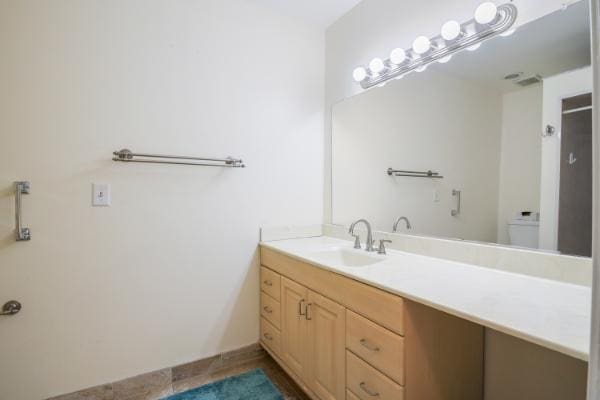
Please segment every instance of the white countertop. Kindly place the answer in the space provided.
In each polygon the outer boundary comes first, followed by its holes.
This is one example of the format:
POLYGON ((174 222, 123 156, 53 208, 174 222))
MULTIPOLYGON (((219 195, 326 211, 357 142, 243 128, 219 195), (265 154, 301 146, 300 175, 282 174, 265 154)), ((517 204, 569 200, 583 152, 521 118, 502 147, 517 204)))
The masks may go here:
POLYGON ((291 239, 260 243, 265 247, 275 250, 295 258, 338 273, 434 308, 582 360, 588 361, 591 320, 591 289, 587 287, 507 272, 393 250, 388 250, 386 255, 368 254, 383 260, 375 264, 359 267, 349 267, 329 265, 319 261, 318 253, 335 248, 342 248, 365 254, 364 250, 354 250, 350 241, 321 236, 311 238, 291 239))

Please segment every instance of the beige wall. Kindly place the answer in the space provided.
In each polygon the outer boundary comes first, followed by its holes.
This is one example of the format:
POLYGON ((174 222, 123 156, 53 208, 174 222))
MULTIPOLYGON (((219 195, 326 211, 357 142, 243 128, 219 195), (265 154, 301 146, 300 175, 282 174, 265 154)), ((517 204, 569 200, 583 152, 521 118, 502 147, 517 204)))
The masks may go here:
POLYGON ((258 260, 256 252, 260 225, 320 223, 322 218, 323 156, 323 33, 243 0, 224 1, 104 0, 70 1, 0 0, 0 231, 0 304, 13 298, 22 301, 24 309, 17 317, 0 317, 0 399, 35 400, 189 361, 258 341, 258 260), (125 147, 155 153, 243 157, 249 168, 237 170, 162 165, 122 164, 110 161, 112 151, 125 147), (24 222, 33 230, 31 243, 14 242, 13 180, 31 180, 31 194, 24 198, 24 222), (112 207, 91 208, 91 182, 112 184, 112 207))
POLYGON ((542 85, 538 84, 521 90, 505 93, 502 98, 502 135, 499 188, 497 243, 509 245, 508 224, 520 211, 530 211, 539 212, 540 205, 541 149, 542 138, 540 125, 542 120, 542 85))

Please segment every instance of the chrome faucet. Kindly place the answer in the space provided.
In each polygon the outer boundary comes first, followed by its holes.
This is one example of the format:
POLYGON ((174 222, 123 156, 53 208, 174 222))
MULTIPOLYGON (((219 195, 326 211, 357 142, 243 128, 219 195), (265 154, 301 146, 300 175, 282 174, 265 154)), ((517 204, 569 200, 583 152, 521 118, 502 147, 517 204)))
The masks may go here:
POLYGON ((373 244, 374 241, 372 237, 372 229, 370 223, 365 219, 359 219, 351 224, 349 229, 349 233, 355 238, 355 243, 354 248, 360 248, 360 240, 359 236, 354 234, 354 229, 357 224, 361 222, 365 224, 367 228, 366 251, 371 252, 375 251, 373 244))
POLYGON ((405 221, 406 225, 406 227, 408 230, 412 229, 412 225, 411 224, 407 217, 403 216, 401 217, 400 217, 394 222, 393 227, 393 232, 397 232, 398 226, 401 221, 405 221))

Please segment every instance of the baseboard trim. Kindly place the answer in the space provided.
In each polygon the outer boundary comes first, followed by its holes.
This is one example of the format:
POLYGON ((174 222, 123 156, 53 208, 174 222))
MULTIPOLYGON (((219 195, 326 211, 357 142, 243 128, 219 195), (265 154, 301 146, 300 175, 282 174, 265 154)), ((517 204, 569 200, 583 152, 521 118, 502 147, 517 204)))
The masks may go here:
POLYGON ((261 345, 257 343, 234 350, 225 352, 214 356, 139 375, 110 383, 100 385, 70 393, 52 397, 46 400, 125 400, 142 398, 146 400, 152 400, 159 399, 174 393, 173 383, 186 379, 206 375, 224 369, 233 367, 254 360, 265 357, 266 353, 261 345))

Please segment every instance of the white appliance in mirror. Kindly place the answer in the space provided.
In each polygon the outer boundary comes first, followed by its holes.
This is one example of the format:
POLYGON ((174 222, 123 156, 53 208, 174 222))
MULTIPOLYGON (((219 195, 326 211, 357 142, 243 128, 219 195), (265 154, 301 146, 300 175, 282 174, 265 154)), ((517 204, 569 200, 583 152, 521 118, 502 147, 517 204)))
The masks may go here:
POLYGON ((424 72, 414 72, 363 92, 334 105, 332 117, 332 223, 346 225, 360 217, 367 218, 377 230, 391 232, 395 224, 398 232, 524 247, 587 257, 591 255, 592 209, 591 91, 592 83, 588 2, 582 1, 521 26, 510 36, 491 38, 476 50, 457 53, 447 62, 431 64, 424 72), (401 217, 408 219, 394 224, 401 217))

